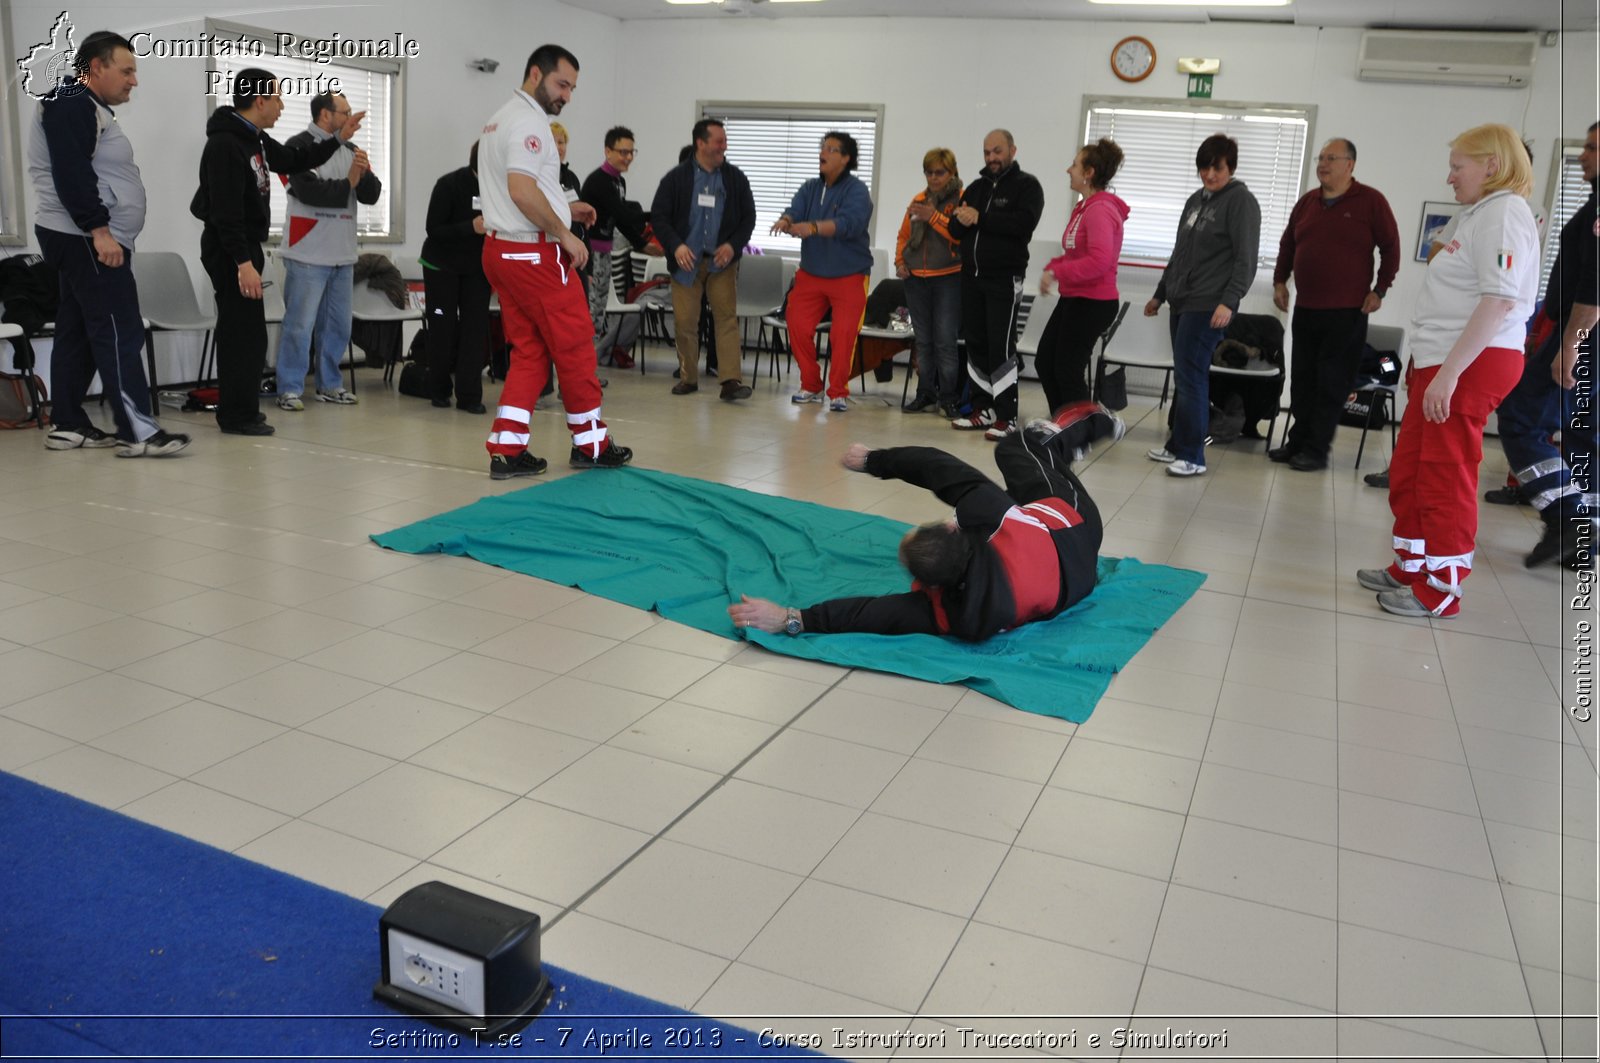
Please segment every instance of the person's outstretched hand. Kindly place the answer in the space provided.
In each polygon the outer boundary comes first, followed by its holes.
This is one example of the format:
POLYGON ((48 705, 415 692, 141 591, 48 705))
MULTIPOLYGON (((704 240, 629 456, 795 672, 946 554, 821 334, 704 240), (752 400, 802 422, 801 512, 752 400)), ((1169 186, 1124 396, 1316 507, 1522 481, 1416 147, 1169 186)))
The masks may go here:
POLYGON ((862 472, 866 471, 866 460, 872 449, 861 443, 853 443, 847 449, 841 459, 842 466, 852 471, 862 472))
POLYGON ((773 602, 741 594, 741 600, 728 606, 728 613, 736 627, 753 627, 766 632, 776 634, 784 629, 787 618, 787 609, 773 602))

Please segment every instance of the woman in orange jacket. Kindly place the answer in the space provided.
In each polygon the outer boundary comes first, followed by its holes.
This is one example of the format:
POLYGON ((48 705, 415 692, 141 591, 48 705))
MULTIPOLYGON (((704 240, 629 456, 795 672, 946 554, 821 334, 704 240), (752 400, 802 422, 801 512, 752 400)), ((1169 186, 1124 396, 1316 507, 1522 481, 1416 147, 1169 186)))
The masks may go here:
POLYGON ((923 170, 928 186, 910 202, 899 231, 895 257, 896 275, 905 280, 906 298, 916 339, 919 372, 917 393, 904 405, 905 412, 919 412, 937 406, 940 414, 950 420, 958 416, 962 385, 957 345, 961 318, 959 245, 948 233, 949 216, 959 202, 962 188, 954 155, 948 148, 933 148, 924 155, 923 170))

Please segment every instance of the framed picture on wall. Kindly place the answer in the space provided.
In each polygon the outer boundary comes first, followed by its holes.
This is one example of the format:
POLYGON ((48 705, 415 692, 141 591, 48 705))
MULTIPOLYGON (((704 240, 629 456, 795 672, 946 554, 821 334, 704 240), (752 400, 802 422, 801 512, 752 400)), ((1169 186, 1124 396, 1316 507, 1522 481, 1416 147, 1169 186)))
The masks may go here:
POLYGON ((1428 250, 1431 242, 1438 238, 1450 222, 1463 209, 1461 204, 1447 202, 1425 201, 1423 205, 1419 238, 1415 257, 1416 261, 1425 263, 1428 259, 1428 250))

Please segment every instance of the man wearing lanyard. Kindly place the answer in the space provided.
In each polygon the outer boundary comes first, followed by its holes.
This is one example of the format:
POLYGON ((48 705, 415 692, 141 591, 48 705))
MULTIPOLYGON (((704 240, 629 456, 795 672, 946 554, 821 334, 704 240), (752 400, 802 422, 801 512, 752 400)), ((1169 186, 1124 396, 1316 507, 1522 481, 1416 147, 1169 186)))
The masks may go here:
POLYGON ((548 116, 559 114, 570 99, 578 77, 578 59, 559 45, 545 44, 529 56, 522 87, 486 124, 480 139, 480 193, 487 232, 483 252, 484 272, 501 298, 506 337, 512 349, 510 366, 488 442, 493 480, 542 474, 548 462, 528 452, 531 413, 554 363, 562 381, 562 398, 572 442, 570 465, 575 468, 616 468, 631 461, 632 450, 614 444, 601 417, 601 394, 592 347, 592 328, 579 273, 589 258, 584 242, 571 230, 572 221, 593 222, 596 212, 582 201, 569 203, 561 189, 559 156, 548 116))
POLYGON ((748 180, 736 166, 726 162, 727 137, 722 122, 704 118, 694 126, 694 152, 686 161, 664 174, 654 198, 651 215, 652 230, 674 268, 671 286, 676 341, 680 362, 680 380, 671 388, 674 395, 687 395, 698 391, 698 341, 702 292, 709 303, 717 331, 716 346, 721 356, 721 399, 731 401, 748 398, 752 390, 741 381, 740 339, 736 314, 737 262, 755 227, 755 204, 748 180))

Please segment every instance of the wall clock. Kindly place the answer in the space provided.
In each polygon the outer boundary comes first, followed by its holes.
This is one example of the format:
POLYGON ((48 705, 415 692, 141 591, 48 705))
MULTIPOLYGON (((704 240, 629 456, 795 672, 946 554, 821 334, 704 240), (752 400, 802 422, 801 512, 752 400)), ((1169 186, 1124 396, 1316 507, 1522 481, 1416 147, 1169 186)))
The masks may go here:
POLYGON ((1127 82, 1140 82, 1153 71, 1156 57, 1155 48, 1149 40, 1141 36, 1129 36, 1118 42, 1111 51, 1110 62, 1112 72, 1120 79, 1127 82))

